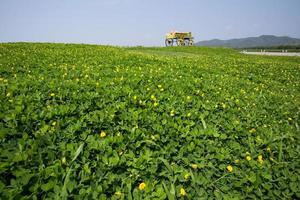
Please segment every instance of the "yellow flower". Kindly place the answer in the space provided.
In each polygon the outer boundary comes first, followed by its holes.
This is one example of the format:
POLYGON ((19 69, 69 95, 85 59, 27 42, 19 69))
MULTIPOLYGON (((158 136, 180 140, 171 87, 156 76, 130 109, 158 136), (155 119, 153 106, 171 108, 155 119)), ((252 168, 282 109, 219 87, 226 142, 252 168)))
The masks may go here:
POLYGON ((156 107, 158 106, 158 103, 156 102, 154 102, 153 106, 156 107))
POLYGON ((65 165, 66 163, 66 157, 63 157, 61 160, 62 164, 65 165))
POLYGON ((121 196, 123 194, 119 191, 118 191, 116 192, 115 193, 116 196, 121 196))
POLYGON ((175 115, 175 111, 173 109, 170 113, 170 116, 174 116, 175 115))
POLYGON ((144 190, 146 186, 147 185, 143 182, 139 184, 139 190, 144 190))
POLYGON ((137 96, 133 96, 133 100, 136 100, 137 98, 137 96))
POLYGON ((228 165, 227 168, 228 171, 231 172, 233 171, 233 167, 230 165, 228 165))
POLYGON ((258 159, 258 161, 261 165, 263 162, 263 156, 261 155, 259 155, 257 161, 258 159))
POLYGON ((182 196, 186 196, 186 190, 185 192, 184 188, 180 188, 180 195, 182 196))
POLYGON ((153 95, 151 95, 151 99, 154 101, 156 101, 156 97, 153 95))
POLYGON ((253 127, 250 131, 249 129, 249 133, 255 133, 256 131, 255 127, 254 129, 253 127))
POLYGON ((187 96, 187 100, 191 100, 191 96, 187 96))
POLYGON ((191 113, 189 113, 188 112, 187 117, 190 117, 191 115, 191 113))
POLYGON ((188 179, 190 175, 188 173, 184 175, 184 179, 187 180, 188 179))
POLYGON ((198 168, 197 164, 193 164, 190 166, 194 169, 197 169, 198 168))
POLYGON ((7 93, 6 96, 8 97, 12 94, 9 93, 7 93))
POLYGON ((249 156, 246 156, 246 160, 249 161, 252 159, 251 156, 247 155, 249 156))
POLYGON ((226 104, 222 102, 221 105, 224 110, 226 108, 226 104))
POLYGON ((52 97, 56 95, 53 93, 51 93, 50 96, 52 96, 52 97))
POLYGON ((102 138, 104 138, 106 135, 107 134, 103 131, 101 131, 100 136, 102 138))
POLYGON ((53 123, 52 121, 52 126, 55 126, 56 124, 55 120, 53 123))
POLYGON ((158 88, 161 88, 162 86, 163 85, 158 85, 158 88))

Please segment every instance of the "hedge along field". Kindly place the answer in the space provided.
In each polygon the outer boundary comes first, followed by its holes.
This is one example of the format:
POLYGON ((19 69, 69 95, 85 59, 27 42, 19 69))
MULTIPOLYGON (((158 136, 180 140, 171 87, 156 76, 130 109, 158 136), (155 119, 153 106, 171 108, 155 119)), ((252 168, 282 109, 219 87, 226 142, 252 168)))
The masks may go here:
POLYGON ((266 199, 300 199, 300 135, 299 124, 300 102, 300 58, 265 57, 241 55, 233 50, 216 48, 121 48, 91 45, 13 43, 0 45, 0 111, 0 199, 7 199, 266 199))

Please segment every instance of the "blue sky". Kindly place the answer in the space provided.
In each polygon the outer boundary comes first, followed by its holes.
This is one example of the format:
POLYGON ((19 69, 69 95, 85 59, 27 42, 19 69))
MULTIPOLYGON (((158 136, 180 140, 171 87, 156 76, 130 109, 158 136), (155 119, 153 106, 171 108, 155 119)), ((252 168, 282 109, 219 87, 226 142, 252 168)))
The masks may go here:
POLYGON ((223 39, 257 36, 264 34, 283 35, 300 38, 300 0, 181 0, 111 0, 0 0, 0 42, 14 42, 18 41, 80 43, 103 44, 126 46, 138 45, 151 46, 164 46, 164 35, 171 30, 186 31, 192 31, 196 41, 218 38, 223 39))

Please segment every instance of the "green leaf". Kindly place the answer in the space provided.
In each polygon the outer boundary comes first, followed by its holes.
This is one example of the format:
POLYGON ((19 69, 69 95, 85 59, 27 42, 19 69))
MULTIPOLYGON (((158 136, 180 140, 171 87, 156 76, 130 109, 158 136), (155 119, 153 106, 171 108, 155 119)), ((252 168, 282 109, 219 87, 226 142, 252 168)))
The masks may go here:
POLYGON ((132 200, 132 189, 131 182, 127 182, 126 187, 127 185, 127 192, 128 190, 127 195, 128 200, 132 200))
POLYGON ((248 177, 248 180, 252 183, 254 183, 256 180, 256 174, 253 172, 252 171, 248 177))
POLYGON ((80 145, 76 151, 71 162, 75 161, 79 155, 82 151, 83 149, 84 143, 80 144, 80 145))
POLYGON ((166 193, 168 197, 168 200, 175 200, 175 188, 173 184, 172 184, 171 188, 168 188, 165 183, 166 182, 162 182, 162 184, 166 193))
POLYGON ((50 181, 46 183, 41 185, 41 189, 46 192, 47 192, 53 188, 54 188, 54 187, 56 184, 56 182, 52 180, 50 180, 50 181))
POLYGON ((170 174, 171 173, 172 174, 173 173, 173 169, 172 168, 168 162, 168 161, 163 158, 159 157, 158 159, 162 161, 167 168, 170 174))

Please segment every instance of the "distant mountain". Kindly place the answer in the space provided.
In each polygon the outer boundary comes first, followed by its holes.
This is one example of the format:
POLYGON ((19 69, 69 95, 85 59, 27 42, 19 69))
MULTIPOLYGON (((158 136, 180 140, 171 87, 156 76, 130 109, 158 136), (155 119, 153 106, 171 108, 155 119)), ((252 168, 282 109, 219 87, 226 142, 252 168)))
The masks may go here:
POLYGON ((289 45, 300 45, 300 39, 283 36, 264 35, 257 37, 251 37, 238 39, 222 40, 216 39, 198 42, 194 45, 199 46, 219 46, 224 47, 241 48, 262 47, 282 46, 289 45))

